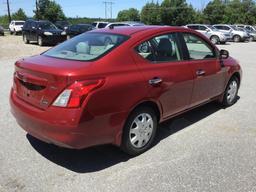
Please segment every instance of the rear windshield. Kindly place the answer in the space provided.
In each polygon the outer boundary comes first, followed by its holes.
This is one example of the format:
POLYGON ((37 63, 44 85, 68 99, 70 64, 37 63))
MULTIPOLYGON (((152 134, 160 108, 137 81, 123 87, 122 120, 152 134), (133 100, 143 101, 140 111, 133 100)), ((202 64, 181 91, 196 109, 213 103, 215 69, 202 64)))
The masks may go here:
POLYGON ((15 25, 24 25, 25 22, 15 22, 15 25))
POLYGON ((84 61, 88 61, 95 60, 101 57, 109 52, 121 44, 129 38, 128 36, 120 35, 116 34, 102 33, 84 33, 69 40, 51 49, 44 53, 42 54, 44 55, 53 57, 57 58, 75 60, 84 61))

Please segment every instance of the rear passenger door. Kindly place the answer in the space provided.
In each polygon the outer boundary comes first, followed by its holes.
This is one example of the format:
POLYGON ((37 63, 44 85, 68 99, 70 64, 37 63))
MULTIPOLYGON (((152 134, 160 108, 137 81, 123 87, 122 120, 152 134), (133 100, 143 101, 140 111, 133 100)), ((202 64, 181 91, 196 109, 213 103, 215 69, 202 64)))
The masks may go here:
POLYGON ((136 48, 135 60, 140 70, 141 74, 144 78, 145 87, 148 91, 147 97, 152 98, 161 106, 164 118, 168 117, 184 110, 188 107, 190 101, 193 85, 193 76, 188 64, 183 62, 183 57, 177 34, 175 33, 168 33, 170 34, 159 35, 152 38, 147 41, 139 43, 136 48))
POLYGON ((217 51, 214 46, 213 46, 202 38, 195 34, 189 33, 182 33, 182 39, 184 42, 186 49, 184 52, 187 54, 186 59, 188 62, 189 66, 192 71, 194 80, 194 86, 190 104, 190 107, 192 107, 207 101, 223 93, 224 89, 225 75, 225 68, 222 68, 219 60, 217 51))

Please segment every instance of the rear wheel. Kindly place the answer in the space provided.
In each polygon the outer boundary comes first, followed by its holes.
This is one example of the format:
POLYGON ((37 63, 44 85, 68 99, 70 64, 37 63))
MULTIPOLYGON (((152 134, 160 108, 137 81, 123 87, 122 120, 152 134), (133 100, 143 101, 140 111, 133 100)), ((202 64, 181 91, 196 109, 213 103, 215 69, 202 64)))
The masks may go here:
POLYGON ((219 37, 215 35, 210 38, 210 39, 213 44, 218 44, 220 41, 219 37))
POLYGON ((29 40, 28 40, 26 35, 24 33, 23 35, 23 40, 25 44, 29 44, 29 40))
POLYGON ((43 38, 40 36, 38 36, 38 44, 39 46, 43 46, 44 45, 43 38))
POLYGON ((122 150, 131 155, 138 155, 144 152, 150 148, 152 144, 155 137, 157 126, 157 118, 154 110, 149 107, 139 107, 132 112, 128 119, 126 123, 123 131, 123 135, 121 147, 122 150))
POLYGON ((232 105, 236 102, 238 97, 237 97, 239 86, 239 81, 237 77, 232 77, 229 82, 226 88, 222 102, 222 104, 224 107, 228 107, 232 105))
POLYGON ((241 37, 239 35, 235 35, 233 38, 234 42, 240 42, 241 41, 241 37))

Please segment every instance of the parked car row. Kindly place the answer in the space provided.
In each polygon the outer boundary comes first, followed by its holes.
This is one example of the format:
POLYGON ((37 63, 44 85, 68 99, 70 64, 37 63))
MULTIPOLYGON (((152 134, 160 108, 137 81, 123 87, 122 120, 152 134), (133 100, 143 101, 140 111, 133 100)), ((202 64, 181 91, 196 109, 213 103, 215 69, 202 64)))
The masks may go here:
MULTIPOLYGON (((64 41, 73 37, 92 30, 104 28, 112 28, 126 26, 143 26, 143 23, 130 21, 126 22, 112 22, 97 21, 91 24, 78 24, 70 25, 68 21, 56 21, 54 24, 49 21, 38 21, 31 19, 26 20, 28 21, 12 21, 9 26, 10 33, 15 34, 22 33, 23 39, 25 43, 29 43, 32 41, 37 42, 41 46, 45 44, 55 44, 60 43, 64 41)), ((214 25, 196 24, 189 24, 183 27, 192 29, 197 31, 203 34, 210 39, 213 44, 224 44, 229 41, 239 42, 252 41, 256 41, 256 30, 255 26, 238 24, 236 25, 218 24, 214 25)), ((3 34, 3 29, 0 28, 0 35, 3 34)))
POLYGON ((62 42, 73 37, 81 34, 88 31, 101 28, 111 28, 123 26, 140 26, 145 24, 137 22, 117 22, 113 23, 103 22, 96 22, 92 24, 79 24, 71 25, 66 21, 58 21, 53 24, 49 21, 43 20, 39 20, 29 19, 26 21, 12 21, 9 26, 10 33, 15 35, 22 32, 23 41, 27 44, 31 42, 37 42, 38 45, 42 46, 46 44, 54 45, 62 42))
POLYGON ((224 44, 228 41, 241 42, 249 41, 253 41, 256 40, 256 31, 254 27, 249 25, 235 25, 219 24, 213 25, 193 24, 189 24, 185 26, 185 27, 196 30, 197 31, 203 34, 209 38, 212 42, 212 43, 217 44, 219 43, 224 44))

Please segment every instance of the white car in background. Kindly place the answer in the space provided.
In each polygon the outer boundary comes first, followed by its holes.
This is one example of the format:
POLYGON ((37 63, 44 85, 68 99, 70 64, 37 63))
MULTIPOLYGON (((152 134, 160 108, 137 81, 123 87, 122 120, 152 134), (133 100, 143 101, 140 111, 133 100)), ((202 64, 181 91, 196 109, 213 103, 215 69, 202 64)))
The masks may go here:
POLYGON ((249 41, 250 36, 249 35, 249 34, 242 30, 237 28, 237 27, 231 25, 223 24, 217 24, 212 26, 216 28, 220 31, 223 32, 230 32, 232 36, 233 41, 236 42, 240 42, 249 41))
POLYGON ((13 20, 9 25, 9 29, 11 34, 15 34, 16 35, 17 33, 21 33, 22 32, 22 28, 25 22, 26 21, 19 20, 15 20, 17 21, 13 20))
POLYGON ((143 26, 146 24, 139 22, 128 21, 126 22, 118 22, 108 23, 105 28, 117 27, 126 26, 143 26))
POLYGON ((224 44, 229 40, 232 38, 230 33, 228 32, 221 32, 215 28, 210 25, 198 24, 189 24, 184 27, 189 28, 195 30, 203 34, 210 39, 213 44, 220 44, 218 43, 224 44))

